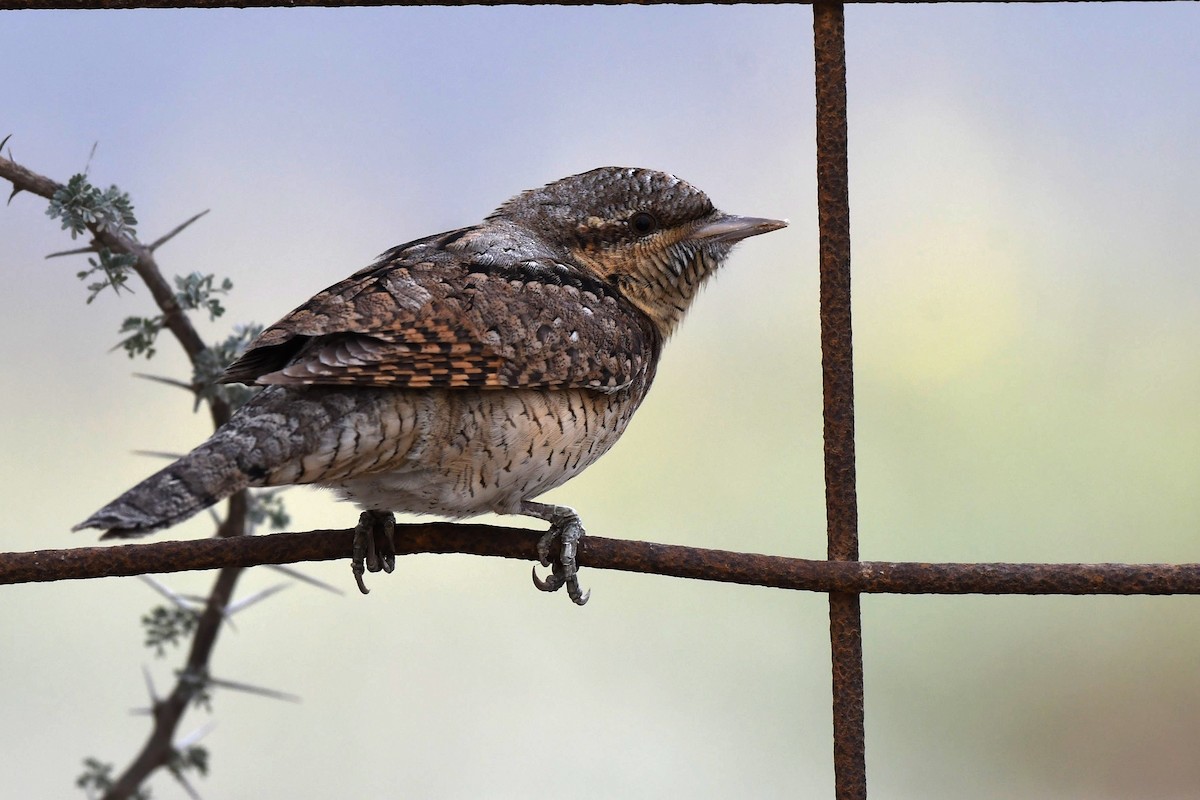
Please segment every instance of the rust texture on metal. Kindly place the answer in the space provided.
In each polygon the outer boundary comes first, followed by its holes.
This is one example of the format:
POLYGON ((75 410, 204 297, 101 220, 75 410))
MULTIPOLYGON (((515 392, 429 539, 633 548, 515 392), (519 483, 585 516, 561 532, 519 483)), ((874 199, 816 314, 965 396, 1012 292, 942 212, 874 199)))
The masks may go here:
MULTIPOLYGON (((77 9, 113 10, 143 8, 220 8, 303 7, 457 6, 522 6, 545 5, 569 6, 596 5, 695 5, 706 4, 729 5, 811 5, 813 0, 795 0, 789 3, 781 3, 777 0, 0 0, 0 10, 77 9)), ((870 4, 991 3, 1048 3, 1077 2, 1081 0, 846 0, 847 4, 870 4)), ((1117 0, 1088 0, 1092 2, 1117 2, 1117 0)))
POLYGON ((865 723, 864 679, 860 598, 858 594, 834 593, 829 596, 832 664, 832 699, 835 790, 837 800, 866 800, 865 723))
POLYGON ((854 435, 854 400, 851 310, 850 235, 846 70, 843 29, 843 10, 840 4, 818 4, 814 5, 817 181, 820 257, 820 303, 824 414, 825 469, 830 560, 858 560, 854 435))
MULTIPOLYGON (((817 181, 820 258, 820 318, 824 403, 824 444, 829 561, 856 561, 859 555, 854 442, 854 399, 852 346, 847 94, 843 4, 817 3, 813 5, 814 27, 817 181)), ((866 798, 864 695, 860 602, 857 594, 834 592, 829 596, 832 673, 832 701, 834 744, 835 796, 841 800, 858 800, 866 798)))
MULTIPOLYGON (((579 563, 586 567, 813 592, 917 594, 1126 595, 1200 594, 1200 564, 1094 564, 835 562, 772 556, 587 536, 580 545, 579 563)), ((0 585, 342 559, 351 556, 352 529, 227 538, 214 538, 0 554, 0 585)), ((396 526, 397 548, 402 555, 425 553, 460 553, 534 561, 541 531, 474 524, 430 523, 396 526)))

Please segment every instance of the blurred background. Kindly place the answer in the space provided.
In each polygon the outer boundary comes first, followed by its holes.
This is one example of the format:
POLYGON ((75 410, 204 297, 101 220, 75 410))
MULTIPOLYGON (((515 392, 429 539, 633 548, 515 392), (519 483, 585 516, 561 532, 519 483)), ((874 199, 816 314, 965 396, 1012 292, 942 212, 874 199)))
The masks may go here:
MULTIPOLYGON (((790 218, 791 228, 743 243, 668 348, 655 388, 618 448, 550 498, 579 508, 592 534, 806 557, 824 557, 810 8, 690 7, 4 12, 0 26, 0 130, 17 162, 62 182, 89 164, 92 181, 130 191, 147 242, 204 208, 213 212, 158 253, 166 273, 213 272, 234 282, 225 317, 200 329, 215 342, 237 322, 270 322, 394 244, 478 220, 515 192, 602 164, 650 166, 680 174, 729 212, 790 218)), ((1199 9, 1194 3, 849 7, 847 15, 862 558, 883 560, 1200 561, 1200 225, 1199 9)), ((302 567, 347 592, 340 597, 300 584, 238 616, 216 648, 214 675, 300 694, 300 705, 217 691, 204 797, 713 797, 832 797, 827 607, 823 596, 586 570, 587 608, 533 590, 527 564, 460 556, 417 556, 358 597, 345 562, 302 567)), ((1181 798, 1200 792, 1200 610, 1196 598, 895 597, 864 597, 869 780, 873 796, 888 798, 1181 798)), ((185 359, 166 335, 150 364, 110 350, 125 316, 153 314, 146 291, 84 303, 83 258, 43 260, 74 245, 37 198, 19 194, 0 214, 0 366, 4 551, 93 545, 69 527, 161 465, 134 450, 186 451, 209 432, 184 393, 132 377, 134 371, 188 378, 185 359)), ((132 578, 1 587, 0 795, 68 798, 88 755, 124 768, 148 735, 143 664, 165 692, 184 651, 154 659, 138 618, 161 599, 132 578)), ((320 491, 288 491, 293 530, 352 526, 356 511, 320 491)), ((212 574, 166 576, 177 591, 207 592, 212 574)), ((242 596, 285 579, 261 568, 242 579, 242 596)), ((155 797, 186 796, 166 774, 157 775, 155 797)), ((169 535, 206 536, 212 523, 200 517, 169 535)), ((205 724, 194 711, 182 733, 205 724)))

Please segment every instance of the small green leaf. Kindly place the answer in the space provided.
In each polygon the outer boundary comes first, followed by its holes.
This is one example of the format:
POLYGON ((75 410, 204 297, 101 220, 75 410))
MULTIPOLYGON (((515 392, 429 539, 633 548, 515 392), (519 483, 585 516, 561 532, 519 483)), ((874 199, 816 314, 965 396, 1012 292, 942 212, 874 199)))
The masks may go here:
POLYGON ((126 350, 128 357, 133 358, 143 354, 147 359, 152 358, 156 351, 154 345, 157 336, 165 324, 165 316, 159 315, 151 318, 132 316, 126 318, 118 332, 120 334, 130 334, 120 341, 118 345, 126 350))
POLYGON ((198 745, 193 745, 182 751, 174 751, 167 768, 177 777, 190 770, 194 770, 202 776, 207 775, 209 763, 209 755, 207 749, 198 745))
POLYGON ((85 174, 72 175, 67 184, 54 192, 46 212, 52 219, 61 219, 63 229, 69 230, 73 239, 87 231, 90 227, 116 235, 136 236, 135 226, 137 222, 129 196, 114 185, 102 192, 89 182, 85 174))
POLYGON ((76 273, 79 279, 84 280, 97 273, 103 274, 101 280, 88 284, 89 294, 86 303, 91 304, 100 292, 110 287, 119 295, 121 288, 133 292, 127 285, 130 270, 136 262, 136 258, 130 254, 114 254, 105 247, 97 252, 97 258, 88 258, 90 269, 76 273))
POLYGON ((246 516, 252 527, 266 523, 271 530, 283 530, 289 526, 291 520, 286 510, 282 496, 283 489, 273 489, 249 493, 246 516))
POLYGON ((197 387, 197 408, 201 401, 221 397, 233 408, 238 408, 258 391, 258 389, 239 385, 223 384, 218 382, 226 367, 242 354, 247 345, 261 333, 262 325, 234 326, 234 332, 224 341, 209 347, 196 358, 192 384, 197 387))
POLYGON ((143 616, 141 621, 146 630, 145 646, 155 649, 155 657, 162 657, 168 644, 176 646, 195 629, 199 616, 198 612, 174 606, 157 606, 149 613, 143 616))
POLYGON ((216 277, 212 274, 204 275, 195 272, 183 277, 178 276, 174 279, 177 287, 176 300, 184 310, 194 310, 203 309, 208 311, 210 320, 215 319, 223 314, 225 309, 213 295, 227 294, 232 288, 232 283, 227 277, 217 286, 212 285, 216 277))

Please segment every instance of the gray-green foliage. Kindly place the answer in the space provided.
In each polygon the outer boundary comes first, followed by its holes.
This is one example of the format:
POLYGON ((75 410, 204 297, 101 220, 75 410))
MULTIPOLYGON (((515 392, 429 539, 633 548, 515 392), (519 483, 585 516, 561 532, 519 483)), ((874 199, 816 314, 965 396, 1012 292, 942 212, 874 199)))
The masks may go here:
MULTIPOLYGON (((207 749, 198 745, 192 745, 179 750, 173 750, 165 769, 182 784, 188 786, 185 774, 191 770, 202 776, 208 775, 209 755, 207 749)), ((76 785, 87 792, 89 796, 106 793, 114 787, 114 765, 89 757, 84 760, 84 771, 76 778, 76 785)), ((148 786, 141 786, 130 796, 131 800, 152 800, 152 793, 148 786)), ((194 795, 189 786, 189 794, 194 795)))
MULTIPOLYGON (((89 182, 86 173, 78 173, 52 195, 46 214, 52 218, 61 220, 63 229, 70 231, 72 239, 90 230, 136 240, 137 219, 130 196, 114 185, 103 191, 89 182)), ((95 242, 96 256, 88 258, 89 268, 76 273, 79 280, 92 281, 87 284, 89 305, 105 289, 110 288, 116 293, 128 288, 129 272, 137 265, 136 255, 115 252, 95 242)), ((218 296, 228 294, 234 284, 227 278, 217 281, 215 275, 195 272, 175 279, 175 299, 184 311, 204 310, 211 321, 223 315, 225 310, 218 296)), ((162 314, 148 317, 130 316, 124 320, 118 332, 124 336, 118 344, 131 358, 142 355, 150 359, 155 353, 154 342, 166 322, 162 314)))
POLYGON ((203 400, 211 400, 218 397, 222 398, 234 409, 238 408, 258 390, 239 384, 222 384, 217 382, 227 366, 243 352, 248 344, 262 332, 262 325, 251 325, 235 325, 232 334, 223 341, 210 346, 195 359, 192 385, 196 394, 197 405, 203 400))
POLYGON ((155 650, 156 657, 162 657, 165 653, 166 644, 177 645, 194 631, 199 619, 199 612, 176 606, 161 606, 156 607, 142 617, 141 621, 145 629, 145 645, 155 650))
POLYGON ((53 219, 62 219, 62 229, 70 231, 72 239, 92 228, 116 235, 126 233, 132 237, 136 235, 135 227, 137 222, 129 195, 114 185, 103 191, 89 182, 86 173, 79 173, 71 177, 66 185, 58 189, 52 196, 46 213, 53 219))
POLYGON ((113 764, 103 762, 91 757, 84 759, 85 771, 76 779, 76 785, 86 790, 94 789, 102 793, 113 787, 113 779, 112 775, 114 768, 113 764))
MULTIPOLYGON (((175 299, 184 311, 207 310, 210 321, 224 315, 225 309, 216 295, 227 295, 234 285, 227 277, 214 286, 214 274, 203 275, 197 271, 186 276, 173 278, 176 286, 175 299)), ((119 330, 121 334, 130 334, 121 340, 118 346, 124 348, 130 358, 142 355, 149 359, 155 354, 154 342, 167 321, 162 314, 151 317, 127 316, 119 330)))
POLYGON ((202 776, 206 775, 208 770, 208 751, 203 747, 194 745, 181 750, 173 750, 171 758, 167 765, 168 771, 178 780, 182 783, 186 783, 184 773, 190 770, 194 770, 202 776))
POLYGON ((211 712, 212 695, 211 691, 212 687, 207 669, 203 668, 197 671, 184 671, 179 673, 180 681, 188 690, 188 701, 194 706, 211 712))
POLYGON ((203 275, 197 271, 183 277, 175 277, 176 298, 183 310, 204 310, 208 312, 210 321, 224 315, 225 309, 215 295, 227 295, 233 286, 231 279, 225 278, 218 285, 214 286, 215 275, 211 274, 203 275))
POLYGON ((100 273, 100 278, 87 284, 88 293, 87 302, 89 304, 105 289, 110 287, 118 294, 122 288, 127 288, 128 273, 136 263, 136 258, 129 254, 114 254, 106 248, 99 248, 96 258, 88 257, 89 269, 78 272, 77 277, 81 280, 86 280, 100 273))
POLYGON ((251 528, 265 524, 272 530, 282 530, 290 524, 290 517, 286 510, 281 494, 284 489, 272 489, 250 493, 246 517, 251 528))
POLYGON ((165 318, 159 315, 154 317, 148 317, 130 316, 125 319, 118 331, 119 334, 129 334, 119 342, 117 346, 124 348, 131 359, 142 354, 148 359, 153 357, 156 352, 154 344, 158 335, 165 323, 165 318))
MULTIPOLYGON (((112 789, 115 783, 112 774, 114 770, 113 764, 102 762, 97 759, 89 757, 84 760, 84 771, 76 780, 76 785, 80 788, 85 790, 90 797, 98 793, 105 793, 112 789)), ((148 787, 140 787, 129 797, 133 800, 151 800, 152 795, 148 787)))
MULTIPOLYGON (((114 185, 103 191, 90 183, 83 172, 71 177, 67 184, 53 194, 46 212, 52 219, 60 219, 64 229, 69 231, 73 239, 90 230, 135 238, 137 221, 130 197, 114 185)), ((89 304, 107 287, 117 292, 126 287, 129 271, 137 261, 132 254, 117 254, 102 246, 97 246, 97 255, 88 259, 89 269, 78 272, 77 277, 83 280, 99 276, 87 285, 89 293, 87 300, 89 304)))

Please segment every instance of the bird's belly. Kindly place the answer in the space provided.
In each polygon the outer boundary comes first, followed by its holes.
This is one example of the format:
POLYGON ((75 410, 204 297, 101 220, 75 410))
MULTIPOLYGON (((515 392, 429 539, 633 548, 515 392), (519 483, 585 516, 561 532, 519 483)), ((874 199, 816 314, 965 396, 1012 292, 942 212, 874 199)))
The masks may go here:
POLYGON ((623 393, 608 395, 582 390, 507 390, 503 391, 449 391, 427 412, 437 418, 427 420, 430 435, 415 443, 404 458, 378 470, 328 483, 346 498, 368 509, 463 518, 489 512, 518 513, 521 500, 530 499, 564 483, 602 456, 621 436, 638 400, 623 393))

